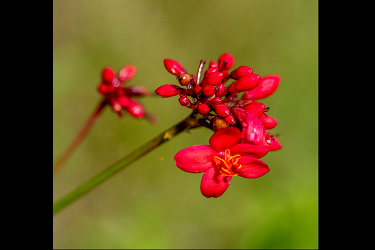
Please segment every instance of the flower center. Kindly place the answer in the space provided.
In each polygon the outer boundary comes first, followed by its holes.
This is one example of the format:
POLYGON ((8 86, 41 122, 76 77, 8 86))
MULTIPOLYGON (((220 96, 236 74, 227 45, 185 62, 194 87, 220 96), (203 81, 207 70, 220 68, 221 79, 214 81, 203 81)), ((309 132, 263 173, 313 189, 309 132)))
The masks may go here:
POLYGON ((230 154, 230 150, 228 149, 226 149, 224 153, 223 157, 215 156, 214 159, 215 163, 219 170, 221 174, 228 176, 236 176, 238 175, 238 171, 237 170, 242 167, 241 166, 238 162, 241 157, 240 155, 236 155, 232 156, 230 154))

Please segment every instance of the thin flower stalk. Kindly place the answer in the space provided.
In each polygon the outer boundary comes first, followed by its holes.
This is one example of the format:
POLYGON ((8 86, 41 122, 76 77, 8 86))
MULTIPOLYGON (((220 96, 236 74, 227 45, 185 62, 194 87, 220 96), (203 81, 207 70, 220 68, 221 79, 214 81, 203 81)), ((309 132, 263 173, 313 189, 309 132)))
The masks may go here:
POLYGON ((101 101, 97 107, 89 118, 79 132, 71 143, 66 149, 64 152, 56 162, 53 167, 53 177, 56 177, 55 176, 58 171, 70 156, 85 137, 92 127, 98 118, 101 112, 106 105, 106 101, 101 101))
POLYGON ((74 190, 70 193, 58 201, 53 205, 53 214, 55 214, 82 196, 95 188, 102 183, 134 162, 138 159, 145 155, 152 150, 164 143, 169 141, 182 132, 190 129, 197 128, 202 126, 197 118, 195 114, 191 114, 183 120, 177 124, 166 130, 151 140, 141 146, 116 162, 108 167, 104 170, 93 177, 88 181, 74 190))

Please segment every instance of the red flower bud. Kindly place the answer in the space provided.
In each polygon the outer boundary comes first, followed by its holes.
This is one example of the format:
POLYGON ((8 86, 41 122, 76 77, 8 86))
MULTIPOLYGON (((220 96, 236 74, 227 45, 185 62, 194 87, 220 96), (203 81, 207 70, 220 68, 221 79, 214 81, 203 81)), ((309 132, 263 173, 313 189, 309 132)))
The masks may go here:
POLYGON ((204 78, 208 75, 214 72, 217 72, 218 70, 218 68, 216 67, 211 67, 207 69, 204 74, 204 78))
POLYGON ((211 85, 205 85, 207 86, 203 87, 202 91, 205 96, 212 96, 215 92, 215 87, 211 85))
POLYGON ((223 119, 227 122, 227 123, 232 124, 232 125, 236 123, 236 122, 233 116, 231 115, 228 116, 223 119))
POLYGON ((272 151, 278 150, 281 149, 282 146, 281 145, 279 141, 273 136, 271 136, 271 138, 267 140, 269 146, 269 150, 272 151))
POLYGON ((125 96, 121 96, 118 98, 118 102, 122 108, 125 108, 130 105, 132 101, 130 100, 131 99, 125 96))
POLYGON ((142 118, 144 115, 145 114, 142 106, 138 103, 130 100, 130 102, 126 108, 126 109, 133 117, 138 118, 142 118))
POLYGON ((220 71, 225 70, 227 70, 233 66, 234 62, 234 57, 229 53, 224 53, 224 54, 220 56, 218 62, 218 66, 220 71))
POLYGON ((126 82, 130 80, 135 76, 136 72, 136 67, 133 65, 126 65, 128 66, 124 66, 120 71, 118 75, 118 80, 121 82, 126 82))
POLYGON ((210 110, 209 106, 203 103, 203 104, 198 105, 197 109, 198 113, 202 114, 203 115, 209 114, 208 113, 210 110))
POLYGON ((109 88, 109 86, 104 83, 101 83, 98 88, 98 90, 101 94, 105 95, 107 92, 109 88))
POLYGON ((230 78, 235 79, 237 80, 243 76, 248 74, 252 74, 253 72, 253 71, 250 67, 246 66, 241 66, 231 72, 229 76, 230 78))
POLYGON ((174 85, 170 84, 166 84, 161 86, 155 90, 155 93, 163 97, 169 97, 177 95, 181 93, 181 87, 174 85))
POLYGON ((190 101, 186 96, 182 96, 178 99, 179 101, 182 106, 186 106, 186 104, 190 103, 190 101))
POLYGON ((266 129, 270 129, 274 128, 277 124, 277 121, 272 117, 268 115, 262 114, 259 118, 259 119, 262 123, 265 128, 266 129))
POLYGON ((228 107, 224 104, 215 104, 217 105, 213 105, 213 107, 218 116, 224 117, 228 117, 226 116, 230 115, 230 111, 228 107))
POLYGON ((212 102, 218 104, 224 101, 222 99, 218 97, 215 97, 209 100, 212 102))
POLYGON ((110 67, 105 67, 102 72, 102 80, 107 84, 111 84, 113 79, 115 75, 115 71, 110 67))
POLYGON ((169 59, 165 59, 164 62, 165 67, 168 71, 170 73, 176 76, 180 75, 178 74, 186 73, 186 71, 181 65, 179 62, 169 59))
POLYGON ((200 86, 195 86, 194 89, 194 93, 197 94, 202 90, 202 87, 200 86))
POLYGON ((223 80, 224 74, 220 72, 213 72, 211 73, 205 77, 205 80, 208 84, 213 85, 218 85, 223 80))
POLYGON ((248 74, 250 75, 245 75, 240 78, 236 81, 231 84, 228 88, 228 91, 231 92, 241 92, 250 90, 256 87, 259 83, 261 79, 261 78, 259 75, 255 74, 248 74))
POLYGON ((250 102, 250 103, 246 105, 243 109, 250 112, 254 114, 258 117, 260 117, 264 112, 265 108, 265 104, 258 102, 250 102))
POLYGON ((216 62, 214 61, 210 61, 209 66, 209 68, 214 67, 216 67, 217 69, 218 66, 216 62))
POLYGON ((261 99, 267 97, 272 94, 276 90, 278 86, 280 81, 280 77, 277 75, 270 75, 262 78, 258 85, 253 89, 250 90, 243 95, 242 99, 249 100, 254 100, 261 99))
POLYGON ((227 92, 225 91, 226 89, 223 83, 222 83, 220 84, 215 87, 215 92, 216 90, 215 94, 216 96, 221 97, 227 92))

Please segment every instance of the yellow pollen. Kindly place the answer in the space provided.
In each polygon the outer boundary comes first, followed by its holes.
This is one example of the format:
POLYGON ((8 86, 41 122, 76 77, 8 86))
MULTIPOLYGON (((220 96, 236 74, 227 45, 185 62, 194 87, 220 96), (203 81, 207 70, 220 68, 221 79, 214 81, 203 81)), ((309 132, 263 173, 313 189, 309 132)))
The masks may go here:
POLYGON ((232 156, 230 154, 230 150, 228 149, 226 149, 224 153, 224 159, 218 156, 216 156, 215 155, 214 160, 216 164, 220 169, 221 174, 228 176, 237 176, 238 174, 233 172, 233 170, 237 170, 242 167, 242 166, 238 164, 238 162, 241 157, 240 155, 236 155, 232 156))

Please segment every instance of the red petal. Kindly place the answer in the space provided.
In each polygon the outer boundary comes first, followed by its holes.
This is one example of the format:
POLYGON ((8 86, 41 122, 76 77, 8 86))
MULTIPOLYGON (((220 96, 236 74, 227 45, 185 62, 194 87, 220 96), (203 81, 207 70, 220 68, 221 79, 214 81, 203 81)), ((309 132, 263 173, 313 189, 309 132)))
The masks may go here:
POLYGON ((184 149, 180 151, 175 155, 174 159, 176 162, 177 167, 187 172, 194 173, 204 172, 211 168, 212 168, 212 159, 218 155, 212 148, 207 145, 195 145, 197 146, 192 146, 184 149))
POLYGON ((258 159, 262 157, 268 153, 270 149, 266 146, 262 145, 256 145, 245 143, 239 143, 241 144, 236 144, 236 145, 230 148, 231 154, 232 155, 241 154, 245 153, 247 156, 255 158, 259 158, 258 159))
POLYGON ((262 115, 264 112, 265 108, 265 104, 258 102, 254 102, 256 101, 252 102, 251 102, 244 107, 242 108, 254 114, 258 117, 262 116, 262 115))
POLYGON ((217 171, 215 171, 215 168, 211 168, 205 172, 202 178, 201 184, 200 188, 203 195, 208 198, 217 198, 223 194, 227 189, 229 185, 231 180, 231 176, 225 176, 221 174, 217 171))
POLYGON ((241 131, 238 129, 234 127, 226 127, 226 128, 218 130, 213 134, 209 140, 209 143, 213 150, 217 152, 219 152, 229 148, 240 142, 241 138, 241 131))
POLYGON ((238 163, 241 164, 241 168, 238 169, 239 175, 246 178, 256 178, 260 177, 269 172, 269 169, 266 163, 258 159, 249 157, 241 157, 238 163))
POLYGON ((271 76, 266 76, 262 78, 258 85, 253 89, 250 90, 243 95, 242 99, 249 100, 254 100, 261 99, 267 97, 272 94, 276 90, 278 86, 280 81, 280 77, 277 75, 269 75, 271 76))
POLYGON ((245 136, 246 134, 246 141, 252 144, 269 146, 268 145, 267 140, 266 134, 267 136, 267 133, 264 127, 256 115, 250 112, 249 112, 246 118, 246 120, 247 126, 245 136))

